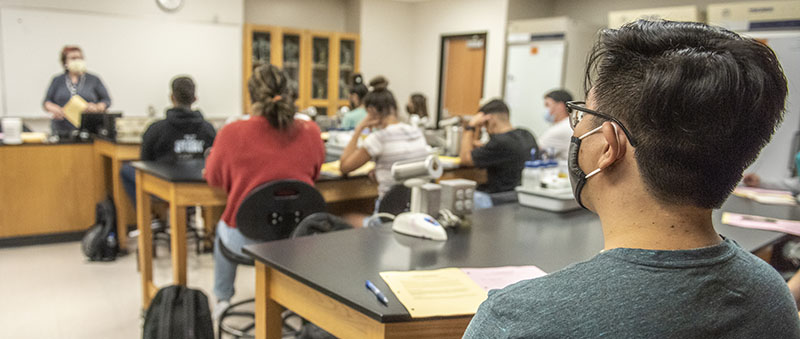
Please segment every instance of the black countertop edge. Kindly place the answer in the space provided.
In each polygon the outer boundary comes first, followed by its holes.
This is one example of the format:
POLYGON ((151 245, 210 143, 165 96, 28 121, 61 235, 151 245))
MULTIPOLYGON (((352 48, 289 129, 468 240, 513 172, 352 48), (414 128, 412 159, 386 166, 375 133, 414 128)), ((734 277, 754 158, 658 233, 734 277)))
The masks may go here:
MULTIPOLYGON (((436 318, 427 318, 413 319, 407 311, 405 316, 384 316, 371 311, 355 303, 349 301, 324 288, 290 272, 285 268, 271 263, 261 259, 254 253, 248 250, 248 245, 242 248, 243 253, 268 266, 279 271, 284 274, 321 293, 377 321, 382 323, 403 322, 413 320, 427 320, 438 319, 436 318)), ((448 318, 446 317, 437 317, 440 318, 448 318)))

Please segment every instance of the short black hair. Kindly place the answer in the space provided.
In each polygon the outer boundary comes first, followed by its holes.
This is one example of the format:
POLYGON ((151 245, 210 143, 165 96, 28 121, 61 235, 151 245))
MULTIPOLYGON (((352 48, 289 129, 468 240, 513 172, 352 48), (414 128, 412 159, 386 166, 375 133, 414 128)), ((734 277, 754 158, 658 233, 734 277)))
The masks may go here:
POLYGON ((186 76, 179 76, 174 78, 171 86, 172 90, 172 94, 176 101, 178 105, 185 106, 190 106, 195 100, 195 86, 194 81, 190 77, 186 76))
POLYGON ((592 93, 596 110, 617 118, 629 129, 637 144, 634 153, 641 175, 649 193, 662 203, 673 205, 689 205, 702 208, 719 208, 742 177, 743 172, 755 159, 782 120, 788 83, 773 51, 763 43, 720 28, 698 23, 640 20, 616 29, 603 29, 590 55, 586 72, 586 91, 592 93))
POLYGON ((483 112, 485 114, 496 114, 498 113, 509 114, 509 109, 505 102, 499 99, 494 99, 480 107, 479 112, 483 112))
POLYGON ((572 96, 568 91, 559 89, 560 90, 554 90, 550 92, 545 95, 545 98, 549 98, 557 102, 560 102, 565 103, 570 101, 574 101, 572 96))

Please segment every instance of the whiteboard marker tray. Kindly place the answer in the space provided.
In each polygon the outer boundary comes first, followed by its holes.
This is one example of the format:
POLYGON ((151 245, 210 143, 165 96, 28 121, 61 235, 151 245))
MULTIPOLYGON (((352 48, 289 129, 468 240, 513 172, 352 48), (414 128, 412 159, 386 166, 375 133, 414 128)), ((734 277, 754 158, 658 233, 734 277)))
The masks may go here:
POLYGON ((519 186, 514 189, 517 191, 519 203, 524 206, 542 209, 555 212, 564 212, 574 210, 580 208, 571 191, 572 190, 554 190, 535 188, 530 188, 519 186))

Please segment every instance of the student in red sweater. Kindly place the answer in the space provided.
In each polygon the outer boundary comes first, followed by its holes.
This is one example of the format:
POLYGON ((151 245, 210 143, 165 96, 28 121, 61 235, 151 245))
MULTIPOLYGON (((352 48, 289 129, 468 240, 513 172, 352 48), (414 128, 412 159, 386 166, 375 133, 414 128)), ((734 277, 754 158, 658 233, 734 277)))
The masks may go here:
MULTIPOLYGON (((205 177, 209 185, 222 188, 228 193, 227 206, 217 227, 216 236, 231 250, 242 255, 241 249, 244 245, 257 242, 242 235, 236 227, 236 216, 239 206, 248 193, 259 185, 276 180, 295 179, 313 185, 320 173, 320 169, 325 157, 325 151, 318 127, 314 123, 294 118, 295 110, 288 91, 287 80, 283 71, 273 65, 265 65, 257 68, 247 84, 252 103, 252 119, 233 122, 220 130, 206 162, 205 177)), ((234 291, 236 264, 224 257, 216 245, 214 249, 215 275, 214 292, 218 302, 213 314, 218 317, 221 310, 227 307, 234 291)))

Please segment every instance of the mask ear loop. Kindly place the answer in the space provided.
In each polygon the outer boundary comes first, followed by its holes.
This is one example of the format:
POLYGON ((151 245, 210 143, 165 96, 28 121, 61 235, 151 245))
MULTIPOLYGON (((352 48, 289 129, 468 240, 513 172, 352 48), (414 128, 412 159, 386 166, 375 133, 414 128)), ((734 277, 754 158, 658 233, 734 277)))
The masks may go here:
MULTIPOLYGON (((582 139, 587 136, 597 132, 598 131, 603 127, 601 126, 600 126, 588 132, 580 137, 579 139, 582 139)), ((602 168, 597 168, 597 169, 591 172, 586 175, 585 179, 587 179, 591 177, 600 172, 601 172, 602 168)), ((611 124, 614 129, 617 142, 619 145, 619 139, 617 127, 615 123, 611 122, 611 124)))

